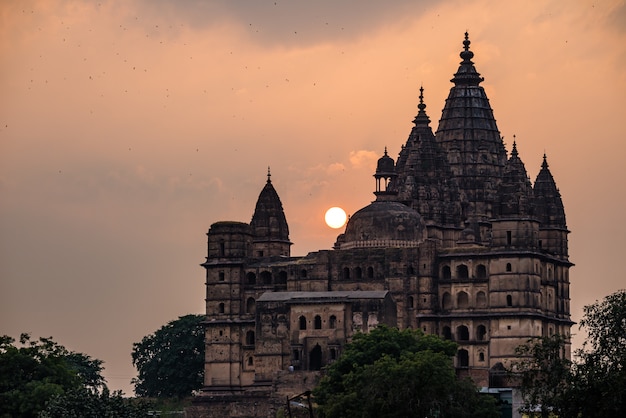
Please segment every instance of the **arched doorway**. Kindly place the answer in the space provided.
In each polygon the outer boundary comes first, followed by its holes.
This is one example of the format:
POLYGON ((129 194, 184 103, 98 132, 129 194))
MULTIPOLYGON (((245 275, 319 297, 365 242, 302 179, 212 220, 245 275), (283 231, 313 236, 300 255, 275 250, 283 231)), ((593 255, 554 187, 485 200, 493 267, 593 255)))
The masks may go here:
POLYGON ((309 370, 321 370, 322 364, 322 352, 321 348, 319 344, 316 344, 314 348, 311 351, 309 355, 309 370))

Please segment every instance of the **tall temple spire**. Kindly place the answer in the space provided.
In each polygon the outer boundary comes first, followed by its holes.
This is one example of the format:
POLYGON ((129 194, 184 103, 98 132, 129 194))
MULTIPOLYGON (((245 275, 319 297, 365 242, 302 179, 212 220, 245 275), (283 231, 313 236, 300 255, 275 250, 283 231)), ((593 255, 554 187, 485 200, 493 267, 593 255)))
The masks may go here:
POLYGON ((436 139, 448 156, 451 170, 457 178, 463 200, 461 204, 463 208, 462 221, 471 218, 486 220, 492 217, 497 191, 492 179, 500 177, 507 160, 507 154, 488 99, 483 87, 479 85, 483 80, 471 60, 474 55, 470 50, 470 39, 466 31, 461 54, 462 61, 452 81, 454 85, 451 89, 445 104, 436 134, 436 139))

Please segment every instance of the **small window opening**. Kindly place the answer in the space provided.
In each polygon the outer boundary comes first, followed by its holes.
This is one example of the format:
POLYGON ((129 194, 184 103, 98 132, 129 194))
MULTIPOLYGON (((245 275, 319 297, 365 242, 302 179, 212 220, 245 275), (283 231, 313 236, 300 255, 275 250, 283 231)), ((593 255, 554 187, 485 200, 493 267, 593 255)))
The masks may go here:
POLYGON ((355 278, 357 279, 361 279, 362 277, 362 271, 361 267, 356 267, 355 270, 355 278))
POLYGON ((317 329, 321 329, 322 327, 322 320, 320 316, 318 315, 316 315, 314 319, 314 328, 317 329))

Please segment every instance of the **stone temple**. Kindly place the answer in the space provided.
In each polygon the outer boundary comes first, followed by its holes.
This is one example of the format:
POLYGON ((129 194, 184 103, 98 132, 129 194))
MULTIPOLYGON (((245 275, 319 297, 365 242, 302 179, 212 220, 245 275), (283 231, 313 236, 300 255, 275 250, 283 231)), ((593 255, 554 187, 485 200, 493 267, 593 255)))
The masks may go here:
POLYGON ((382 323, 401 328, 417 328, 459 343, 454 363, 459 376, 471 376, 477 385, 492 390, 507 386, 502 367, 515 359, 515 348, 532 337, 570 333, 569 268, 573 265, 568 258, 568 232, 562 199, 545 157, 535 181, 531 183, 514 141, 508 155, 475 65, 466 32, 460 63, 435 133, 433 131, 420 88, 418 111, 412 128, 395 161, 384 151, 375 171, 375 201, 353 214, 331 250, 322 250, 297 257, 291 255, 288 223, 279 197, 268 174, 250 223, 223 221, 212 224, 208 232, 208 254, 202 266, 206 269, 206 345, 205 386, 197 396, 189 416, 268 416, 289 397, 312 389, 324 367, 341 355, 342 348, 356 332, 365 332, 382 323))

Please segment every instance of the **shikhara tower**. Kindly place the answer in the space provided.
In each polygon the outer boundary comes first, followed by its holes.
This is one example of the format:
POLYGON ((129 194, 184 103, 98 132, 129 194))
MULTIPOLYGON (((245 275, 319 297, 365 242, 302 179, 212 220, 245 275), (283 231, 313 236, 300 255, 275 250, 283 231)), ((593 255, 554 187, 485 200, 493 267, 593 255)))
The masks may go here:
POLYGON ((312 389, 321 369, 335 359, 355 332, 365 332, 381 323, 402 328, 418 328, 456 341, 460 347, 454 360, 458 375, 470 375, 480 387, 500 388, 508 384, 501 370, 516 359, 515 348, 530 338, 554 334, 570 335, 570 328, 568 234, 563 203, 546 158, 533 184, 529 178, 514 141, 508 155, 473 60, 469 37, 465 34, 460 64, 434 134, 424 100, 424 88, 420 88, 418 111, 407 139, 394 162, 386 148, 375 173, 374 201, 354 214, 331 250, 323 250, 292 258, 287 218, 268 171, 266 184, 260 194, 251 222, 216 222, 208 232, 208 256, 202 265, 206 270, 206 350, 205 387, 197 398, 198 411, 206 401, 218 413, 233 414, 235 404, 245 409, 246 399, 274 400, 279 404, 287 397, 312 389))

